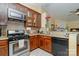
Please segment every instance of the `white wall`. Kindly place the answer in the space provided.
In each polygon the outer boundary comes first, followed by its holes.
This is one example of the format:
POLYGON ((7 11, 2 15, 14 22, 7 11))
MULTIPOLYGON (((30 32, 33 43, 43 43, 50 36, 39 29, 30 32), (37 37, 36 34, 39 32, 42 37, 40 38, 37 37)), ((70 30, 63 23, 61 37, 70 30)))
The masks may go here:
POLYGON ((46 12, 43 12, 41 15, 41 27, 45 28, 46 22, 45 16, 46 17, 47 16, 46 12))
POLYGON ((57 27, 65 28, 66 26, 66 22, 63 20, 54 20, 55 25, 57 25, 57 27))
POLYGON ((67 21, 67 26, 68 24, 69 28, 79 28, 79 20, 70 20, 72 21, 67 21))

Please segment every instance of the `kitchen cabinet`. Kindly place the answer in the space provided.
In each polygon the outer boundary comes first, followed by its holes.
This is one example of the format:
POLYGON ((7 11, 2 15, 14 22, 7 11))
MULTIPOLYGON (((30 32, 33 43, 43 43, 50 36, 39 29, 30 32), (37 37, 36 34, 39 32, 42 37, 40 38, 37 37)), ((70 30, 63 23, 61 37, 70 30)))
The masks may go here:
POLYGON ((32 17, 34 17, 33 23, 33 26, 37 28, 41 28, 41 14, 37 13, 33 14, 36 15, 32 17))
POLYGON ((0 56, 8 56, 8 46, 0 46, 0 56))
POLYGON ((0 3, 0 25, 7 25, 8 17, 8 8, 11 8, 22 12, 26 14, 27 14, 27 8, 24 6, 18 3, 0 3))
POLYGON ((7 19, 8 21, 7 14, 7 7, 8 7, 7 3, 0 3, 0 25, 7 25, 7 19))
POLYGON ((33 25, 33 18, 29 17, 27 17, 26 23, 26 27, 32 27, 33 25))
POLYGON ((26 14, 27 14, 27 8, 24 6, 18 3, 8 3, 8 8, 11 8, 22 12, 26 14))
POLYGON ((39 28, 41 28, 41 14, 30 9, 28 9, 27 14, 26 23, 26 27, 39 28))
POLYGON ((46 50, 46 51, 51 53, 52 51, 52 44, 51 37, 44 37, 45 41, 45 45, 44 43, 45 47, 44 49, 46 50))
POLYGON ((0 56, 8 56, 8 40, 0 40, 0 56))
POLYGON ((39 44, 40 46, 38 47, 44 50, 45 50, 45 41, 42 35, 39 39, 39 44))
POLYGON ((37 48, 38 48, 38 44, 36 36, 31 36, 30 39, 30 49, 31 51, 37 48))
POLYGON ((30 40, 30 46, 31 50, 33 50, 37 48, 40 48, 50 53, 52 52, 52 45, 51 47, 52 43, 51 38, 50 36, 36 35, 34 36, 32 36, 30 40))
POLYGON ((41 28, 41 14, 29 8, 22 5, 18 3, 9 3, 8 6, 8 8, 11 8, 22 12, 26 14, 26 21, 23 23, 25 23, 24 26, 26 27, 30 27, 34 28, 32 27, 37 28, 41 28))
POLYGON ((36 22, 36 26, 37 28, 41 28, 41 14, 38 14, 37 17, 36 22))
POLYGON ((77 45, 77 56, 79 56, 79 45, 77 45))

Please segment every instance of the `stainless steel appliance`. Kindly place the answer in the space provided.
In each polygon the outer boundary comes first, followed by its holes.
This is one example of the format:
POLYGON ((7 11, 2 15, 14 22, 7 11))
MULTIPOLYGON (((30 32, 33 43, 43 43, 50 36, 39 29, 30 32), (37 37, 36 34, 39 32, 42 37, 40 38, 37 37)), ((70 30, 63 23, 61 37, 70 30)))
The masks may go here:
POLYGON ((29 47, 29 35, 25 35, 24 32, 25 31, 8 31, 9 45, 9 55, 12 56, 28 56, 30 51, 28 50, 30 50, 29 47))
POLYGON ((53 49, 52 53, 53 55, 58 56, 68 56, 68 39, 66 38, 54 37, 52 37, 53 41, 52 39, 53 45, 52 43, 53 48, 52 51, 53 49))
POLYGON ((24 21, 26 17, 26 15, 22 12, 18 11, 14 9, 8 8, 8 17, 14 19, 16 19, 24 21))

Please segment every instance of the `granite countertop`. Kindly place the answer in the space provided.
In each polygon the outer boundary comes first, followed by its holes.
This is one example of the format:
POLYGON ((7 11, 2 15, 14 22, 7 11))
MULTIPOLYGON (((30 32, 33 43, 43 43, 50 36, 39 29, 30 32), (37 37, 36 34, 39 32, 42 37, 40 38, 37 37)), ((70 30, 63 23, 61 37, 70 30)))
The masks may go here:
POLYGON ((5 36, 1 36, 0 39, 1 40, 7 40, 9 38, 5 36))
POLYGON ((51 34, 43 34, 38 33, 34 34, 29 34, 30 36, 39 35, 49 36, 54 37, 66 38, 68 38, 66 39, 70 38, 63 35, 59 35, 51 34))
POLYGON ((39 35, 51 36, 50 34, 42 34, 38 33, 36 34, 29 34, 30 36, 39 35))

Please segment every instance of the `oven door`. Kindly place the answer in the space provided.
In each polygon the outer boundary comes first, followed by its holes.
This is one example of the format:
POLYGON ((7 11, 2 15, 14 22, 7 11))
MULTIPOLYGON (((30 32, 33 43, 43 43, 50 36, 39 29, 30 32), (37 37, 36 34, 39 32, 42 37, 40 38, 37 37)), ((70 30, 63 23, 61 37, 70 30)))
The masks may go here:
POLYGON ((29 40, 24 40, 24 46, 22 42, 22 46, 20 46, 19 41, 20 40, 16 41, 15 41, 9 44, 10 49, 9 47, 10 52, 9 50, 9 55, 13 55, 18 56, 23 54, 29 52, 29 40))

